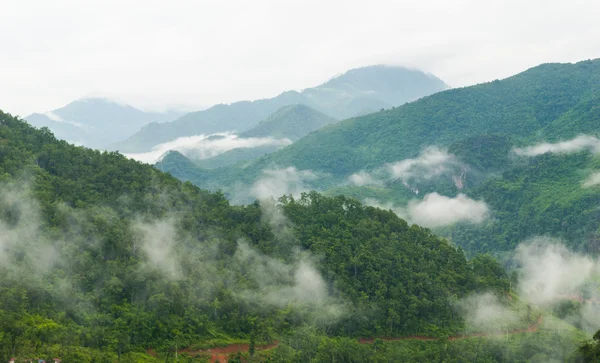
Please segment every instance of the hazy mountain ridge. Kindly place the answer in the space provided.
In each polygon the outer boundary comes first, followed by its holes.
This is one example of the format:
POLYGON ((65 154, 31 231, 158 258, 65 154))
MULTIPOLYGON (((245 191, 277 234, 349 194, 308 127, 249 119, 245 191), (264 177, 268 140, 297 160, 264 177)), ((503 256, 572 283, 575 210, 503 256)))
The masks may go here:
POLYGON ((35 113, 24 118, 35 127, 48 127, 58 138, 93 148, 103 148, 136 132, 141 127, 151 122, 164 122, 171 121, 181 116, 183 112, 169 111, 163 113, 155 112, 144 112, 128 105, 121 104, 107 99, 97 98, 92 98, 74 101, 63 107, 46 113, 35 113))
POLYGON ((446 89, 447 85, 438 79, 418 71, 412 71, 401 67, 379 66, 373 66, 351 70, 319 87, 306 89, 301 92, 288 91, 269 99, 236 102, 228 105, 216 105, 206 110, 190 113, 172 122, 163 124, 150 124, 128 139, 113 145, 112 149, 124 152, 139 152, 148 151, 154 146, 180 137, 229 131, 244 132, 250 129, 282 107, 294 104, 304 104, 337 119, 343 119, 362 113, 400 105, 408 101, 446 89), (380 81, 365 82, 370 77, 382 77, 380 81))
MULTIPOLYGON (((426 147, 431 146, 447 147, 460 140, 472 136, 491 134, 501 135, 524 140, 544 139, 544 131, 560 123, 570 125, 570 116, 596 92, 597 84, 594 80, 600 70, 600 59, 572 64, 544 64, 503 80, 438 93, 394 109, 346 120, 323 128, 306 136, 283 150, 263 157, 242 170, 229 170, 230 175, 238 173, 249 182, 258 177, 261 171, 268 168, 293 166, 301 170, 310 170, 328 173, 340 181, 355 172, 377 168, 384 164, 413 157, 426 147)), ((585 119, 572 125, 568 135, 586 132, 593 128, 595 114, 576 113, 585 119)), ((219 184, 226 183, 227 179, 220 179, 219 184)), ((595 109, 588 101, 588 108, 595 109)))
MULTIPOLYGON (((600 200, 598 186, 592 185, 594 171, 598 169, 597 156, 576 147, 593 147, 594 139, 598 137, 598 94, 600 59, 570 64, 544 64, 503 80, 442 92, 403 106, 326 126, 282 150, 241 166, 208 170, 185 170, 186 179, 209 189, 222 189, 233 199, 238 201, 249 200, 240 197, 240 185, 251 185, 262 178, 265 170, 283 170, 292 166, 299 171, 308 171, 320 176, 303 180, 303 188, 321 190, 330 195, 344 194, 363 200, 370 200, 385 208, 399 208, 399 213, 409 213, 404 207, 412 201, 415 207, 430 193, 451 198, 464 194, 473 200, 485 202, 489 209, 489 220, 447 232, 453 241, 472 251, 509 251, 526 238, 545 233, 564 238, 576 250, 591 251, 599 235, 600 225, 594 201, 600 200), (565 144, 561 146, 543 145, 542 149, 581 150, 581 156, 556 155, 527 157, 516 155, 513 150, 547 140, 565 144), (422 171, 433 174, 416 179, 404 170, 400 179, 391 176, 391 166, 418 167, 420 162, 430 162, 433 169, 422 171), (587 177, 590 187, 582 188, 587 177), (428 156, 426 151, 438 147, 428 156)), ((158 167, 176 176, 186 168, 175 169, 180 161, 171 159, 158 167)))

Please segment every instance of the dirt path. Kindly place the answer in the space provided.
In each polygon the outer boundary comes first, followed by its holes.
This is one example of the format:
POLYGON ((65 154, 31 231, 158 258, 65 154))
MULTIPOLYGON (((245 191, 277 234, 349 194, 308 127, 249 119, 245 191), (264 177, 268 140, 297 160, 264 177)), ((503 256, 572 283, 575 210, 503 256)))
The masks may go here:
MULTIPOLYGON (((180 353, 185 353, 192 356, 206 354, 211 355, 210 362, 215 363, 226 363, 228 359, 231 354, 240 353, 247 353, 249 350, 249 344, 231 344, 231 345, 202 350, 196 350, 196 351, 187 349, 181 350, 180 353)), ((262 351, 272 349, 278 345, 277 340, 271 344, 267 345, 259 345, 255 346, 255 351, 262 351)))
MULTIPOLYGON (((210 355, 210 363, 226 363, 231 355, 237 353, 247 353, 249 350, 249 344, 233 344, 224 347, 220 347, 202 350, 196 350, 184 349, 179 351, 179 353, 185 353, 192 356, 199 355, 210 355)), ((453 341, 476 337, 488 337, 509 335, 513 335, 523 333, 532 333, 538 331, 539 327, 543 321, 543 317, 541 313, 535 322, 524 328, 511 330, 512 331, 485 332, 463 335, 459 335, 448 337, 448 340, 453 341)), ((436 341, 441 338, 437 338, 417 335, 409 336, 385 338, 376 338, 383 341, 389 342, 394 341, 412 340, 427 341, 436 341)), ((270 350, 278 346, 278 342, 276 341, 268 345, 257 345, 254 350, 258 351, 270 350)), ((375 338, 361 338, 358 340, 360 344, 374 344, 375 338)), ((155 352, 149 349, 147 353, 155 356, 155 352)))

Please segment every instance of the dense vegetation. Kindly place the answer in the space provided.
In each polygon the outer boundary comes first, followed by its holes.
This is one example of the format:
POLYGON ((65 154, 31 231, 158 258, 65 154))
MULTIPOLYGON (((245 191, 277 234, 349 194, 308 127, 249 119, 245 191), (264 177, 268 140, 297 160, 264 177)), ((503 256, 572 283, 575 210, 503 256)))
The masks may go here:
POLYGON ((597 206, 600 199, 600 186, 583 187, 583 182, 593 170, 600 170, 600 158, 587 152, 582 152, 570 155, 548 153, 528 160, 524 164, 507 170, 499 177, 493 178, 466 192, 474 198, 486 200, 493 212, 492 218, 481 225, 463 225, 454 227, 449 234, 454 242, 473 252, 484 251, 511 251, 521 242, 533 236, 548 235, 563 239, 572 249, 596 255, 600 252, 598 242, 600 238, 600 211, 597 206))
POLYGON ((208 189, 222 189, 226 196, 241 183, 251 184, 260 177, 264 169, 293 165, 300 170, 310 170, 325 175, 306 182, 308 187, 323 190, 326 195, 346 195, 362 200, 378 200, 380 204, 400 206, 433 192, 451 196, 463 193, 474 199, 486 201, 491 211, 491 218, 481 225, 461 225, 438 232, 447 236, 470 253, 511 251, 521 242, 534 235, 550 235, 564 239, 573 249, 597 254, 600 231, 600 218, 597 207, 600 196, 599 186, 582 188, 582 181, 600 168, 598 157, 586 152, 570 155, 548 154, 530 158, 517 158, 511 149, 543 141, 565 141, 582 134, 598 135, 598 103, 600 59, 572 64, 545 64, 506 79, 469 87, 441 92, 397 108, 343 121, 320 129, 286 148, 247 164, 212 170, 203 170, 174 157, 156 165, 161 169, 208 189), (430 146, 442 147, 458 161, 435 179, 409 181, 410 189, 403 181, 388 179, 377 185, 354 186, 348 183, 348 175, 365 170, 373 173, 391 162, 413 158, 430 146), (420 191, 417 196, 411 189, 420 191))
MULTIPOLYGON (((508 78, 474 86, 440 92, 403 106, 350 119, 322 128, 280 151, 263 157, 248 166, 214 171, 204 180, 192 180, 195 184, 208 188, 227 187, 241 180, 251 184, 266 168, 294 166, 298 169, 331 174, 338 183, 353 173, 378 168, 387 163, 415 157, 427 146, 449 147, 453 144, 469 137, 484 135, 494 135, 511 139, 518 144, 537 140, 570 138, 581 133, 597 132, 597 97, 600 69, 600 59, 572 64, 544 64, 508 78)), ((324 181, 317 181, 312 186, 326 189, 334 185, 324 181)), ((159 165, 165 172, 171 170, 159 165)))
POLYGON ((483 260, 489 269, 465 259, 463 253, 425 229, 409 225, 392 213, 365 206, 352 199, 308 193, 298 199, 284 198, 277 203, 256 203, 245 206, 231 206, 221 193, 209 193, 121 155, 76 147, 55 139, 47 129, 36 130, 16 118, 0 112, 0 229, 0 361, 14 355, 20 357, 60 355, 65 362, 143 361, 147 347, 167 353, 189 345, 200 347, 242 338, 265 343, 309 325, 321 335, 354 337, 361 336, 390 336, 416 334, 439 335, 457 333, 464 328, 463 316, 453 309, 453 303, 472 292, 491 289, 500 293, 508 288, 506 277, 491 259, 483 260))

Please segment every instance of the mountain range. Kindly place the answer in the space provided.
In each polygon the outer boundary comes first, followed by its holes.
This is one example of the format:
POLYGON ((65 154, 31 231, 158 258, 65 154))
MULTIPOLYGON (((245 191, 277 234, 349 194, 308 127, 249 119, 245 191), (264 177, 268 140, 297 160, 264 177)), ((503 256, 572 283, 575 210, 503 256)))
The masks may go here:
POLYGON ((511 250, 522 240, 548 230, 557 237, 566 237, 573 247, 589 250, 600 235, 596 201, 600 199, 599 187, 581 188, 584 179, 598 169, 598 158, 592 148, 598 136, 600 68, 600 59, 570 64, 543 64, 511 77, 474 86, 443 91, 405 105, 328 125, 282 149, 247 163, 210 170, 199 168, 179 153, 170 153, 157 164, 158 168, 204 188, 222 190, 234 200, 246 202, 257 196, 251 192, 254 186, 275 170, 295 170, 303 189, 318 189, 329 195, 344 194, 363 200, 375 200, 382 205, 405 205, 412 200, 421 200, 432 193, 452 198, 462 193, 490 204, 493 220, 505 222, 492 224, 484 223, 466 228, 478 231, 468 237, 463 233, 451 232, 454 241, 470 250, 485 251, 511 250), (589 146, 573 150, 581 153, 577 163, 568 154, 520 156, 512 151, 530 145, 560 143, 589 146), (521 195, 502 192, 497 197, 498 185, 524 191, 521 195), (439 169, 430 176, 421 169, 430 164, 439 169), (546 174, 539 174, 540 165, 549 165, 546 174), (527 220, 518 217, 523 213, 530 213, 527 220), (587 217, 571 219, 574 214, 587 217), (553 219, 553 229, 546 224, 553 219), (523 182, 540 179, 538 183, 523 182))
POLYGON ((103 149, 113 143, 128 137, 150 122, 164 122, 171 121, 181 116, 182 112, 172 111, 162 113, 154 112, 144 112, 133 107, 105 99, 99 98, 90 98, 74 101, 63 107, 44 113, 35 113, 24 118, 32 125, 38 127, 47 127, 59 138, 80 145, 92 148, 103 149))
POLYGON ((254 127, 284 106, 303 104, 336 119, 344 119, 386 108, 391 108, 447 88, 446 84, 435 76, 418 71, 400 67, 378 65, 351 70, 319 86, 301 91, 287 91, 273 98, 253 101, 244 101, 217 105, 205 110, 187 114, 172 122, 160 124, 152 123, 145 126, 140 131, 124 141, 115 144, 110 148, 126 153, 150 152, 154 146, 183 137, 197 135, 208 135, 221 132, 232 132, 243 133, 254 127))

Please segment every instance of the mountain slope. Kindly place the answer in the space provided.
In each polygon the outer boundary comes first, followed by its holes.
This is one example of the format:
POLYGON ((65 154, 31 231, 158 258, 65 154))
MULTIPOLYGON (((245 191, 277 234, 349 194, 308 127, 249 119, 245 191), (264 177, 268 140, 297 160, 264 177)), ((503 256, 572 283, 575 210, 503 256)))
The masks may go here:
POLYGON ((240 134, 241 137, 263 137, 286 138, 295 141, 305 136, 311 132, 329 124, 335 123, 337 120, 313 109, 305 105, 300 104, 285 106, 281 108, 253 128, 240 134))
POLYGON ((285 105, 304 104, 337 119, 342 119, 398 105, 448 88, 442 81, 430 75, 400 67, 374 66, 352 70, 318 87, 306 89, 301 92, 291 91, 285 92, 274 98, 250 102, 246 101, 225 105, 217 105, 206 110, 190 113, 170 123, 148 125, 127 140, 115 144, 112 148, 124 152, 141 152, 148 151, 154 146, 180 137, 229 131, 245 132, 285 105))
POLYGON ((173 111, 162 113, 144 112, 127 105, 123 105, 104 99, 92 98, 75 101, 61 108, 43 114, 35 113, 25 118, 29 123, 37 127, 48 127, 58 138, 93 148, 103 148, 114 142, 130 136, 143 126, 151 122, 164 122, 171 121, 182 115, 173 111))
MULTIPOLYGON (((242 169, 216 170, 213 175, 214 184, 198 184, 210 188, 215 184, 228 185, 234 180, 252 183, 264 169, 293 166, 299 169, 331 174, 331 181, 338 183, 353 173, 378 168, 385 164, 414 157, 428 146, 448 147, 453 143, 468 137, 489 134, 512 137, 525 141, 559 136, 555 130, 569 126, 569 136, 594 129, 596 113, 593 101, 600 82, 600 59, 572 64, 544 64, 503 80, 460 89, 444 91, 397 108, 350 119, 324 127, 280 151, 265 156, 242 169)), ((324 188, 334 186, 328 181, 324 180, 314 185, 324 188)))
MULTIPOLYGON (((253 128, 238 135, 242 138, 263 138, 288 139, 292 141, 296 141, 311 132, 331 123, 338 121, 305 105, 289 105, 281 108, 253 128)), ((276 151, 284 147, 277 145, 275 146, 268 146, 236 148, 206 159, 194 160, 194 164, 201 168, 205 168, 209 169, 220 168, 243 162, 247 163, 259 157, 276 151)))
MULTIPOLYGON (((269 341, 309 324, 323 334, 361 336, 416 334, 428 331, 460 331, 465 321, 453 311, 451 302, 479 288, 482 277, 466 260, 463 254, 427 230, 407 223, 390 212, 375 209, 343 197, 327 198, 311 192, 296 200, 282 199, 278 205, 256 203, 246 206, 230 206, 221 194, 207 192, 116 153, 101 152, 71 145, 6 114, 0 112, 0 292, 0 358, 62 355, 63 361, 90 362, 123 360, 140 361, 143 350, 155 348, 168 360, 173 351, 194 344, 211 344, 229 339, 269 341)), ((506 276, 489 279, 491 286, 507 286, 506 276)))

